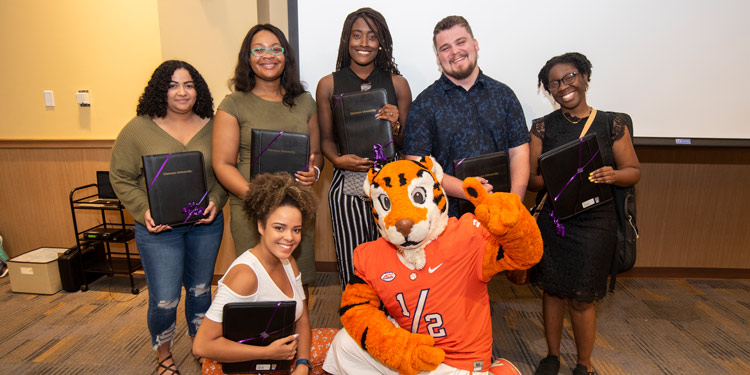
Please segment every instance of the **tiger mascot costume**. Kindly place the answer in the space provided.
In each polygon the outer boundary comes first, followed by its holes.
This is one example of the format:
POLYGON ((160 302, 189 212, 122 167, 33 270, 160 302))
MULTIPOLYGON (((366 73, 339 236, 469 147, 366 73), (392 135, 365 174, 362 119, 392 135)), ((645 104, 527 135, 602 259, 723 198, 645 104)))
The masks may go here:
POLYGON ((460 218, 448 218, 448 203, 440 182, 443 176, 442 168, 428 156, 417 161, 402 160, 389 163, 380 169, 371 169, 364 184, 365 193, 372 199, 374 217, 382 238, 357 246, 353 255, 355 274, 343 293, 340 311, 343 327, 334 340, 323 368, 333 374, 391 374, 412 375, 424 371, 436 374, 519 373, 509 362, 491 364, 492 332, 487 284, 493 275, 505 270, 526 269, 537 263, 542 255, 542 239, 536 223, 515 194, 503 193, 488 194, 476 178, 467 178, 463 183, 463 190, 476 207, 474 215, 466 214, 460 218), (490 365, 513 367, 513 371, 504 372, 490 365))

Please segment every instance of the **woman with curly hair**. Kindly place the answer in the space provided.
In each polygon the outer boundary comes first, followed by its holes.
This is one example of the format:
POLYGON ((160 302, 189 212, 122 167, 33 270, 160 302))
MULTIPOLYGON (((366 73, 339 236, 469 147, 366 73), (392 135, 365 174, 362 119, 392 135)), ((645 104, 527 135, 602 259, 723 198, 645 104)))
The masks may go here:
POLYGON ((147 320, 153 346, 158 355, 157 375, 179 374, 170 350, 175 335, 177 306, 180 300, 183 284, 186 292, 185 311, 189 337, 194 337, 211 302, 211 283, 216 259, 220 246, 224 225, 221 210, 228 196, 215 177, 211 165, 211 141, 213 126, 213 101, 206 82, 194 67, 183 61, 170 60, 163 63, 155 70, 139 100, 136 116, 122 129, 113 146, 110 167, 110 177, 113 189, 125 208, 130 212, 135 221, 135 237, 148 285, 149 299, 147 320), (172 227, 155 223, 150 212, 146 185, 142 167, 142 156, 184 151, 200 151, 204 157, 209 204, 203 213, 205 217, 194 224, 172 227))
POLYGON ((258 359, 296 360, 292 374, 301 375, 310 373, 321 374, 324 357, 337 330, 333 329, 311 329, 300 270, 292 254, 302 239, 303 225, 314 223, 315 209, 315 199, 311 189, 294 180, 286 171, 275 174, 261 174, 251 179, 244 201, 244 212, 260 234, 257 244, 252 248, 242 253, 230 266, 226 273, 218 282, 216 296, 197 335, 193 345, 193 353, 207 358, 203 365, 203 375, 223 374, 219 362, 240 362, 258 359), (296 300, 295 327, 296 336, 292 335, 277 340, 266 346, 247 345, 223 338, 223 309, 225 304, 236 302, 283 301, 296 300))
MULTIPOLYGON (((231 230, 237 256, 256 245, 259 235, 255 226, 250 224, 242 211, 242 198, 246 195, 252 167, 251 144, 252 129, 256 128, 309 134, 311 153, 307 170, 297 172, 295 176, 303 185, 310 186, 318 179, 324 161, 320 151, 318 123, 315 102, 310 93, 305 92, 301 83, 294 53, 283 32, 275 26, 268 24, 260 24, 251 28, 244 39, 240 50, 234 75, 229 84, 234 92, 226 96, 219 106, 216 115, 213 139, 213 166, 220 183, 230 192, 231 230)), ((309 226, 303 234, 302 242, 294 256, 302 272, 304 286, 315 280, 314 247, 314 226, 309 226)))
MULTIPOLYGON (((560 366, 560 346, 565 310, 569 311, 577 352, 577 362, 573 375, 594 374, 591 359, 596 333, 596 314, 593 303, 606 296, 606 286, 616 242, 617 225, 614 205, 609 202, 559 222, 565 227, 564 235, 559 235, 554 220, 550 215, 550 204, 545 204, 538 218, 538 223, 544 242, 543 258, 531 271, 531 282, 543 290, 543 315, 545 335, 549 355, 541 360, 535 375, 553 375, 558 373, 560 366)), ((534 191, 546 190, 545 181, 538 168, 538 158, 543 153, 577 139, 590 118, 591 124, 586 134, 595 133, 605 166, 594 171, 587 177, 591 182, 625 187, 635 185, 640 179, 639 162, 632 143, 632 120, 626 113, 597 111, 588 105, 586 95, 591 76, 592 63, 582 54, 574 52, 552 57, 538 73, 538 82, 554 99, 561 108, 532 122, 530 148, 531 173, 527 189, 534 191)), ((537 204, 542 199, 543 193, 537 195, 537 204)))
POLYGON ((321 146, 324 154, 333 164, 335 168, 329 192, 329 202, 338 267, 342 289, 346 286, 353 272, 352 257, 353 250, 361 243, 376 240, 379 236, 373 220, 369 203, 363 199, 365 194, 347 195, 344 188, 345 184, 361 190, 368 169, 372 167, 374 161, 352 154, 340 155, 334 135, 332 111, 336 104, 335 98, 338 94, 381 88, 386 90, 388 103, 379 110, 375 117, 390 121, 397 150, 400 150, 403 140, 403 131, 400 120, 406 118, 412 99, 408 82, 399 72, 392 54, 393 44, 388 26, 382 14, 370 8, 361 8, 349 14, 345 19, 340 40, 335 72, 322 78, 318 83, 316 95, 321 133, 321 146))

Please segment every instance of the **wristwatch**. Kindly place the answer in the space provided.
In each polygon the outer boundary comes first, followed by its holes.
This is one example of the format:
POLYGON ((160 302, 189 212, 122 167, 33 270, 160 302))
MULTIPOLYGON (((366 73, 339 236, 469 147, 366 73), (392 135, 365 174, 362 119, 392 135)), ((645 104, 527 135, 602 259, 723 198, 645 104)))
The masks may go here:
POLYGON ((300 366, 298 365, 303 364, 306 365, 311 371, 313 367, 313 366, 309 360, 305 358, 300 358, 302 359, 298 359, 295 363, 295 367, 300 366))

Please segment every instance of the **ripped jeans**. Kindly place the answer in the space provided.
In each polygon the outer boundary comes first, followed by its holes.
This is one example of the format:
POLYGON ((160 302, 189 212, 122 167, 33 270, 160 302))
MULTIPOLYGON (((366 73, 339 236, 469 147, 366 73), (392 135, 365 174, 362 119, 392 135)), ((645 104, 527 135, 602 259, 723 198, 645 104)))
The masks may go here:
POLYGON ((211 283, 216 260, 219 250, 224 228, 223 214, 219 213, 211 224, 177 226, 171 230, 155 234, 150 233, 143 224, 135 223, 135 236, 145 274, 149 292, 149 299, 147 321, 154 349, 165 343, 172 343, 176 332, 177 307, 181 296, 182 285, 186 292, 185 312, 189 336, 194 337, 203 318, 211 303, 211 283))

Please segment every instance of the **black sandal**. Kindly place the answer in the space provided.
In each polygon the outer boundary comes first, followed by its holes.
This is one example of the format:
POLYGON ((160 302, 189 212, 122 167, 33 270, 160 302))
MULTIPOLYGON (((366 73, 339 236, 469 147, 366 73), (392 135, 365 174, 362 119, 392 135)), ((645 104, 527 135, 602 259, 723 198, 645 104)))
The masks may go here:
POLYGON ((157 375, 180 375, 180 373, 176 366, 171 354, 170 355, 158 363, 157 370, 157 375), (172 359, 172 364, 166 365, 163 363, 171 359, 172 359))
POLYGON ((577 364, 575 368, 573 370, 573 375, 596 375, 596 371, 588 371, 588 369, 585 365, 579 364, 577 364))

